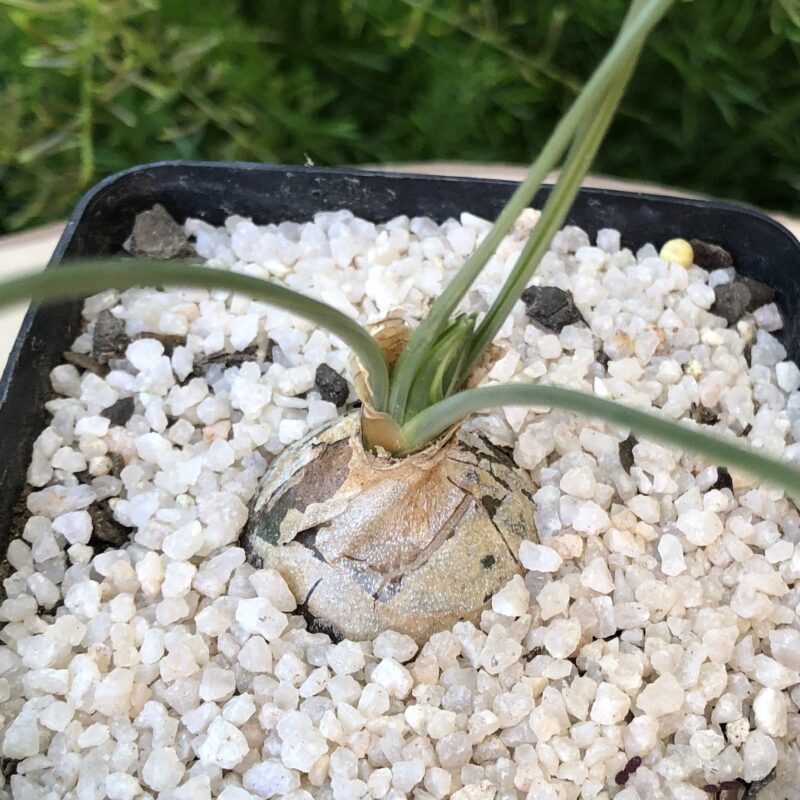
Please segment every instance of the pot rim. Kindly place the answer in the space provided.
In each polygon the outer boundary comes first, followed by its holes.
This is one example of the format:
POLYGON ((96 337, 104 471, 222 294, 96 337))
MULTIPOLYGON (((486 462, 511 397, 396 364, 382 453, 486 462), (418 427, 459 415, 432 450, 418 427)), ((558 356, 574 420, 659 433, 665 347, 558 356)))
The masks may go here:
MULTIPOLYGON (((476 178, 465 176, 441 176, 425 173, 399 172, 350 167, 324 167, 305 165, 279 164, 242 161, 213 161, 173 159, 146 162, 118 171, 100 180, 86 191, 78 201, 68 219, 48 267, 62 260, 70 243, 74 232, 90 204, 116 184, 136 174, 147 171, 165 171, 177 168, 199 168, 213 170, 238 170, 246 172, 289 173, 346 177, 386 178, 403 182, 424 182, 434 184, 463 184, 517 187, 518 182, 504 179, 476 178)), ((742 214, 776 229, 787 236, 800 248, 800 242, 785 225, 756 207, 733 201, 651 193, 631 190, 589 187, 582 187, 580 192, 598 197, 627 197, 660 204, 666 202, 680 208, 710 208, 742 214)), ((554 184, 544 183, 542 187, 549 190, 554 184)))

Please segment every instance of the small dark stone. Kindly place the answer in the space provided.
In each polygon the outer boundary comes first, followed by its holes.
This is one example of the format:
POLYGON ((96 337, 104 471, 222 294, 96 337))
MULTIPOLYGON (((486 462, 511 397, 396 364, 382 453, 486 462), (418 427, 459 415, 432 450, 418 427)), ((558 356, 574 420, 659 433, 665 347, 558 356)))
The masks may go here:
POLYGON ((605 369, 610 361, 610 356, 602 349, 600 349, 596 357, 596 362, 605 369))
POLYGON ((349 386, 346 380, 327 364, 323 363, 317 367, 315 377, 315 385, 323 400, 334 403, 338 407, 344 406, 349 396, 349 386))
POLYGON ((110 546, 121 547, 129 542, 130 531, 116 520, 107 502, 93 504, 88 510, 93 524, 91 544, 97 549, 110 546))
POLYGON ((748 287, 740 281, 720 285, 715 288, 715 300, 710 312, 725 319, 729 325, 733 325, 741 319, 751 305, 752 295, 748 287))
POLYGON ((110 359, 122 357, 129 342, 125 329, 125 321, 114 316, 109 310, 103 310, 98 316, 94 323, 92 343, 92 356, 99 364, 106 364, 110 359))
POLYGON ((752 430, 752 424, 748 423, 744 428, 741 435, 743 437, 747 437, 752 430))
POLYGON ((101 415, 109 419, 112 425, 123 426, 127 424, 134 412, 135 402, 133 397, 127 397, 119 400, 107 408, 101 411, 101 415))
POLYGON ((720 466, 717 467, 718 477, 712 488, 718 490, 728 489, 733 490, 733 483, 732 478, 727 468, 720 466))
POLYGON ((635 756, 629 760, 625 768, 626 771, 630 774, 635 773, 642 764, 642 758, 639 756, 635 756))
POLYGON ((699 424, 706 425, 715 425, 719 420, 719 416, 711 409, 701 404, 695 404, 693 403, 691 407, 690 416, 693 420, 699 424))
POLYGON ((621 786, 625 785, 629 778, 629 774, 623 770, 618 772, 615 776, 615 781, 616 785, 621 786))
POLYGON ((575 304, 571 293, 556 287, 545 286, 547 287, 533 286, 528 288, 522 293, 521 298, 526 305, 526 313, 529 318, 543 327, 559 334, 565 326, 585 321, 575 304))
POLYGON ((742 277, 737 281, 747 288, 751 295, 751 300, 747 308, 748 311, 752 311, 763 306, 773 302, 776 296, 775 290, 771 287, 761 282, 748 277, 742 277))
POLYGON ((137 214, 131 235, 123 247, 134 256, 167 260, 192 255, 192 250, 182 226, 176 222, 163 206, 156 204, 151 209, 137 214))
POLYGON ((632 432, 626 439, 619 444, 619 457, 621 465, 627 474, 629 474, 634 463, 633 449, 638 444, 638 440, 632 432))
POLYGON ((481 558, 481 565, 484 569, 488 569, 494 566, 496 562, 496 557, 492 554, 487 554, 481 558))
POLYGON ((707 270, 730 268, 734 266, 733 260, 731 254, 721 246, 700 240, 696 239, 689 240, 693 250, 693 260, 696 265, 707 270))

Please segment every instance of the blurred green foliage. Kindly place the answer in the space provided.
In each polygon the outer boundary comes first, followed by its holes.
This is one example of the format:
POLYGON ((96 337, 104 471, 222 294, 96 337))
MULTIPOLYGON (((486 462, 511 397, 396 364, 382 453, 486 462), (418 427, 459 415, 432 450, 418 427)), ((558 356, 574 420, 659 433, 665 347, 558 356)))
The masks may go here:
MULTIPOLYGON (((528 162, 608 45, 623 15, 625 0, 282 0, 45 0, 0 0, 0 230, 10 230, 65 215, 79 195, 99 177, 136 163, 169 158, 232 159, 328 165, 437 159, 528 162)), ((800 0, 697 0, 678 4, 652 38, 595 171, 656 181, 787 210, 800 211, 800 0)))

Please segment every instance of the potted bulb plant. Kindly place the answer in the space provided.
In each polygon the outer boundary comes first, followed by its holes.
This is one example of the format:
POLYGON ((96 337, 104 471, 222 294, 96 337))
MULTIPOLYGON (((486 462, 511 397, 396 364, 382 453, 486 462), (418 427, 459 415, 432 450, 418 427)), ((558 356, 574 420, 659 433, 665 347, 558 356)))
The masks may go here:
MULTIPOLYGON (((353 315, 290 288, 290 281, 266 280, 249 273, 246 263, 240 270, 166 260, 140 258, 74 260, 35 276, 23 276, 0 284, 0 306, 33 298, 41 302, 77 298, 111 289, 121 291, 138 286, 181 287, 183 291, 201 290, 203 301, 213 305, 215 291, 229 303, 242 296, 306 320, 328 335, 342 341, 352 352, 352 374, 358 405, 352 404, 345 415, 334 415, 296 441, 282 442, 282 451, 267 465, 261 455, 251 459, 265 468, 257 491, 251 491, 254 502, 243 520, 236 505, 202 519, 223 542, 227 524, 237 537, 243 527, 242 541, 252 564, 269 574, 272 583, 263 589, 265 599, 246 597, 234 614, 243 638, 252 633, 269 642, 294 629, 282 613, 294 609, 294 601, 281 594, 280 586, 291 590, 309 624, 307 629, 327 632, 332 638, 345 640, 337 656, 327 657, 332 670, 348 675, 364 669, 362 647, 351 640, 378 641, 387 629, 402 638, 381 640, 382 644, 374 649, 387 654, 372 673, 394 700, 405 699, 411 690, 402 688, 407 671, 398 663, 407 648, 411 656, 434 635, 461 626, 502 617, 528 619, 526 584, 519 577, 526 569, 541 576, 532 581, 542 589, 542 579, 556 571, 566 555, 546 546, 553 530, 538 531, 537 510, 540 487, 533 476, 544 476, 530 468, 521 468, 503 442, 498 442, 474 423, 475 417, 490 408, 523 408, 522 421, 528 409, 559 409, 604 422, 644 439, 655 440, 706 460, 711 465, 731 467, 737 479, 747 476, 793 495, 800 486, 800 473, 775 457, 766 455, 735 441, 736 431, 724 435, 702 431, 707 421, 698 417, 681 424, 662 415, 586 392, 534 380, 500 381, 496 368, 510 352, 492 345, 522 297, 535 317, 535 306, 549 305, 551 330, 560 331, 582 320, 580 310, 563 289, 557 287, 529 287, 556 234, 564 226, 583 180, 606 134, 648 33, 671 6, 671 0, 634 0, 614 45, 558 125, 533 164, 526 179, 516 189, 491 226, 474 238, 467 257, 447 285, 430 302, 420 320, 399 313, 367 326, 354 322, 353 315), (507 254, 504 279, 482 309, 465 308, 469 293, 511 232, 516 231, 520 245, 517 251, 507 254), (540 216, 527 210, 548 172, 561 163, 561 173, 557 184, 549 191, 540 216), (521 590, 525 594, 525 610, 515 610, 521 590)), ((233 734, 226 726, 235 727, 230 721, 203 724, 196 751, 200 760, 222 769, 242 772, 241 782, 256 797, 305 792, 300 787, 299 773, 311 786, 321 787, 327 778, 327 745, 322 739, 331 736, 349 742, 338 718, 333 722, 326 707, 318 720, 323 733, 313 730, 303 712, 282 708, 298 692, 290 678, 280 680, 295 687, 284 696, 270 685, 267 717, 274 712, 277 732, 270 747, 281 753, 284 773, 249 756, 249 740, 238 730, 233 734)), ((187 480, 166 474, 178 465, 172 459, 173 445, 197 444, 189 421, 179 431, 171 428, 169 441, 163 434, 170 422, 154 397, 161 389, 140 386, 126 372, 127 367, 144 372, 160 369, 166 358, 171 381, 173 369, 179 370, 174 350, 172 363, 157 339, 147 339, 147 331, 127 331, 145 337, 135 348, 111 356, 127 362, 115 377, 117 387, 131 387, 128 398, 136 394, 142 413, 137 415, 137 441, 120 431, 115 447, 129 456, 129 468, 120 482, 135 490, 137 483, 157 480, 136 462, 149 459, 159 464, 161 486, 182 486, 187 480)), ((198 540, 201 524, 194 518, 183 527, 185 506, 192 503, 188 490, 176 490, 174 505, 132 546, 138 564, 145 564, 137 574, 141 587, 158 595, 163 581, 201 583, 198 593, 211 598, 214 577, 210 568, 200 577, 192 558, 212 558, 218 539, 198 540), (143 552, 155 542, 167 554, 168 566, 178 564, 170 574, 150 583, 149 567, 159 560, 143 552), (182 523, 177 530, 165 535, 159 526, 182 523)), ((669 496, 681 496, 678 518, 669 530, 678 531, 699 548, 711 546, 722 536, 714 505, 728 501, 723 470, 715 479, 720 483, 707 506, 686 498, 676 485, 669 496)), ((496 624, 488 636, 503 641, 496 651, 482 640, 473 658, 469 643, 475 626, 461 628, 463 655, 481 665, 487 675, 505 675, 508 682, 523 681, 522 645, 496 624)), ((176 745, 154 747, 141 769, 141 778, 154 791, 171 792, 207 777, 208 787, 213 779, 198 773, 182 784, 183 770, 176 745)), ((694 248, 681 238, 670 238, 656 259, 659 273, 680 284, 701 249, 705 258, 711 251, 724 260, 728 252, 699 241, 694 248)), ((658 754, 636 742, 629 749, 630 760, 621 753, 598 768, 605 775, 610 769, 612 793, 631 780, 647 781, 658 754), (652 759, 642 767, 642 755, 652 759)), ((600 681, 592 698, 593 725, 614 726, 623 722, 631 704, 624 692, 610 679, 600 681)), ((531 664, 539 656, 539 639, 555 661, 575 665, 569 661, 578 643, 565 644, 573 638, 577 617, 569 617, 548 632, 530 633, 531 664)), ((652 559, 651 568, 675 577, 686 569, 673 548, 681 543, 675 533, 665 530, 657 543, 659 560, 652 559)), ((662 698, 643 697, 639 705, 647 722, 672 713, 672 695, 685 693, 671 673, 655 694, 664 694, 664 710, 658 705, 662 698)), ((756 740, 745 756, 742 775, 748 784, 757 785, 776 765, 756 740)), ((604 596, 614 589, 608 566, 592 560, 581 575, 580 585, 604 596)), ((136 528, 139 518, 149 523, 153 512, 144 513, 150 500, 133 492, 114 513, 128 527, 136 528), (142 504, 142 517, 136 513, 137 496, 142 504)), ((33 757, 30 715, 39 712, 21 711, 17 734, 24 729, 23 743, 6 746, 6 757, 33 757)), ((112 181, 87 201, 84 216, 100 215, 100 202, 117 203, 122 190, 112 181)), ((578 474, 560 478, 575 498, 593 498, 597 483, 593 477, 586 477, 588 488, 576 487, 586 476, 578 465, 578 474)), ((215 452, 219 464, 210 470, 220 474, 206 478, 210 494, 218 493, 221 478, 233 457, 223 445, 215 452)), ((531 722, 531 728, 542 743, 547 741, 548 703, 557 703, 550 694, 540 697, 542 714, 531 722)), ((653 546, 655 513, 650 502, 641 510, 639 533, 653 546)), ((304 180, 325 184, 325 173, 320 171, 291 172, 283 176, 285 187, 281 197, 290 193, 293 181, 299 173, 304 180)), ((203 444, 211 448, 217 439, 225 440, 229 428, 217 429, 212 414, 203 427, 203 444)), ((72 476, 64 485, 72 490, 79 486, 83 463, 69 472, 69 453, 63 453, 55 468, 72 476)), ((34 353, 38 341, 31 332, 18 345, 11 372, 31 368, 18 359, 20 352, 34 353)), ((120 230, 131 223, 130 209, 100 234, 109 243, 120 240, 120 230)), ((108 436, 109 425, 97 420, 102 414, 86 414, 86 436, 108 436)), ((160 680, 166 686, 185 666, 177 655, 165 666, 161 663, 160 680)), ((726 780, 709 784, 717 794, 739 791, 738 775, 728 775, 719 767, 726 780)), ((227 647, 236 649, 239 666, 264 672, 249 655, 244 658, 234 641, 217 642, 223 656, 227 647)), ((41 496, 46 487, 27 507, 40 517, 60 517, 41 496)), ((72 372, 59 373, 58 384, 66 391, 81 396, 80 380, 72 372)), ((755 295, 763 290, 763 285, 740 282, 746 288, 738 290, 743 314, 755 295)), ((109 696, 117 690, 113 681, 99 694, 105 699, 100 703, 106 717, 113 717, 119 712, 109 696)), ((72 596, 68 602, 75 615, 91 617, 89 598, 72 596)), ((180 217, 186 202, 186 187, 177 182, 171 212, 180 217)), ((430 776, 430 796, 445 796, 444 779, 439 773, 430 776)), ((543 791, 547 780, 519 777, 525 792, 543 791)), ((457 771, 458 759, 450 756, 446 746, 436 753, 440 763, 457 771)), ((576 511, 574 528, 588 534, 608 530, 602 526, 594 530, 594 519, 578 523, 576 511)), ((657 494, 653 481, 639 470, 636 480, 643 492, 657 494)), ((631 600, 624 612, 633 617, 650 607, 645 602, 631 600)), ((203 648, 195 639, 182 650, 188 662, 202 658, 192 647, 203 648)), ((83 218, 70 229, 67 235, 78 251, 83 218)), ((775 589, 760 577, 760 589, 752 589, 754 602, 775 589)), ((159 685, 155 696, 165 695, 176 709, 184 700, 159 685)), ((52 464, 44 466, 38 487, 46 486, 52 476, 52 464)), ((707 347, 726 339, 716 328, 707 336, 707 347)), ((58 532, 81 544, 80 533, 62 526, 58 532)), ((218 697, 209 682, 201 692, 218 700, 229 697, 225 690, 218 697)), ((202 611, 204 630, 216 630, 210 612, 202 611)), ((59 424, 73 414, 69 403, 51 407, 63 411, 59 424)), ((193 616, 187 600, 184 609, 175 611, 177 621, 193 616)), ((717 550, 703 555, 704 563, 725 560, 717 550)), ((638 627, 634 622, 608 634, 609 639, 638 627)), ((108 450, 98 451, 98 470, 105 469, 108 450)), ((196 364, 182 366, 183 381, 189 381, 196 364)), ((290 271, 286 265, 268 267, 285 279, 290 271)), ((243 187, 252 174, 246 168, 236 173, 243 187)), ((118 665, 110 672, 115 681, 129 668, 118 665)), ((539 692, 548 679, 540 672, 534 675, 539 692)), ((596 507, 604 518, 609 515, 592 500, 586 506, 594 514, 596 507)), ((404 770, 392 777, 398 787, 407 779, 404 770)), ((164 619, 178 607, 177 601, 163 608, 164 619)), ((580 613, 589 614, 586 609, 600 609, 587 599, 580 613)), ((150 172, 141 172, 146 189, 152 184, 150 172)), ((461 797, 491 797, 495 792, 459 795, 461 797)), ((468 791, 469 770, 458 778, 468 791)), ((701 206, 683 206, 688 218, 701 206)), ((620 375, 636 366, 627 363, 618 367, 620 375)), ((13 558, 22 563, 28 556, 15 550, 13 558)), ((687 775, 702 772, 705 767, 692 765, 687 775)), ((60 502, 61 493, 47 496, 47 502, 60 502)), ((283 656, 290 650, 276 644, 276 654, 283 656)), ((589 203, 591 212, 602 214, 598 203, 589 203)), ((99 317, 93 316, 93 335, 97 336, 99 317)), ((637 591, 647 580, 637 572, 637 591)), ((124 695, 133 707, 142 699, 124 695)), ((314 202, 319 196, 319 188, 308 192, 314 202)), ((331 778, 345 794, 339 775, 331 778)), ((431 667, 436 681, 441 665, 431 667)), ((74 552, 75 563, 82 557, 80 548, 74 552)), ((38 654, 25 656, 38 665, 38 654)), ((636 440, 625 439, 629 451, 636 440)), ((292 670, 288 661, 280 675, 292 670)), ((768 531, 760 534, 767 547, 768 531)), ((402 191, 399 181, 390 192, 402 191)), ((298 673, 306 680, 305 664, 298 673)), ((578 642, 585 637, 578 625, 578 642)), ((686 370, 696 369, 688 358, 686 370)), ((655 325, 648 333, 658 338, 655 325)), ((442 742, 454 732, 442 733, 442 742)), ((367 781, 351 776, 352 783, 367 781)), ((632 479, 629 488, 634 491, 637 484, 632 479)), ((164 596, 173 600, 172 588, 164 596)), ((348 179, 358 185, 358 175, 348 179)), ((118 295, 109 295, 112 306, 118 295)), ((14 392, 7 382, 6 394, 14 392)), ((426 654, 420 669, 425 672, 426 654)), ((254 466, 247 480, 258 471, 254 466)), ((710 762, 721 750, 707 757, 710 762)), ((569 546, 578 546, 578 537, 569 546)))

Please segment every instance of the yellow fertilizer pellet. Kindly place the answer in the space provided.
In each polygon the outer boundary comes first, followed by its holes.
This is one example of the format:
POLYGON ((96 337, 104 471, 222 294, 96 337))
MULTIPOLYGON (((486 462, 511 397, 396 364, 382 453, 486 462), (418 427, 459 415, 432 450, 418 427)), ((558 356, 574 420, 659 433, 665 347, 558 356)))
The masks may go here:
POLYGON ((694 255, 692 247, 690 243, 684 239, 678 238, 667 241, 662 247, 659 254, 662 259, 671 263, 676 263, 687 268, 692 265, 694 255))

